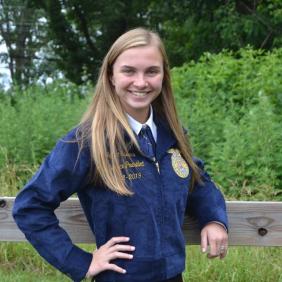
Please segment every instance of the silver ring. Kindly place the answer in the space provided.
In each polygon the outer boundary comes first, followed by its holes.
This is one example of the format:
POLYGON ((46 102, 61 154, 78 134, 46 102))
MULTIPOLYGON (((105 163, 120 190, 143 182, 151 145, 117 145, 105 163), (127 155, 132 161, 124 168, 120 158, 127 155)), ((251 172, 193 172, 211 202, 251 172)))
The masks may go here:
POLYGON ((220 251, 221 253, 225 251, 226 247, 222 245, 221 247, 220 245, 220 251))

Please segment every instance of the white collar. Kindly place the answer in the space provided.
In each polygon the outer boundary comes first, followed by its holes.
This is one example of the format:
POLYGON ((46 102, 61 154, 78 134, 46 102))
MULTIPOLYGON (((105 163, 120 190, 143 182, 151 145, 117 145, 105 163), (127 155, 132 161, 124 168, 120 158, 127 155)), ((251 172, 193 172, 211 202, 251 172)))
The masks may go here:
POLYGON ((128 114, 126 114, 128 119, 129 124, 133 131, 138 135, 140 132, 142 128, 142 126, 146 125, 149 126, 152 132, 152 134, 156 143, 157 139, 157 128, 153 120, 153 110, 151 105, 150 107, 150 115, 147 121, 143 124, 134 119, 133 117, 128 114))

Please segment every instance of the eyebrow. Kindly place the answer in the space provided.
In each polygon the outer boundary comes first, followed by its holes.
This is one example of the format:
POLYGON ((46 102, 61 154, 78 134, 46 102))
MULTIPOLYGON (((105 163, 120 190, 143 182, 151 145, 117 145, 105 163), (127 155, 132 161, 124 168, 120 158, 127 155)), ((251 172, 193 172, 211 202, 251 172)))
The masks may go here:
POLYGON ((135 68, 133 66, 123 65, 122 64, 121 68, 135 68))
MULTIPOLYGON (((152 65, 153 66, 150 66, 146 69, 158 69, 158 70, 162 68, 160 66, 152 65)), ((128 68, 131 69, 135 69, 135 67, 133 66, 126 65, 122 65, 121 68, 126 68, 124 69, 128 68)))

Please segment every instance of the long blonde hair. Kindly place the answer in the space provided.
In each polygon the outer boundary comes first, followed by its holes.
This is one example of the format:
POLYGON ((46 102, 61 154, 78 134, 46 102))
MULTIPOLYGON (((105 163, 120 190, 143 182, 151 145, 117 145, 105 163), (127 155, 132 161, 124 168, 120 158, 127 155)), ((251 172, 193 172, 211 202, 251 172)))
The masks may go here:
POLYGON ((169 66, 167 57, 164 46, 160 38, 156 33, 143 28, 137 28, 127 32, 122 35, 115 41, 106 55, 103 61, 96 86, 95 93, 88 109, 85 113, 80 123, 79 130, 82 142, 80 143, 82 148, 87 140, 90 144, 91 157, 95 171, 92 178, 93 181, 101 180, 108 188, 117 193, 123 195, 131 195, 132 191, 127 187, 121 170, 120 164, 121 156, 129 156, 128 145, 125 141, 125 133, 129 136, 131 143, 139 149, 137 141, 133 132, 128 123, 127 118, 120 101, 111 82, 112 71, 113 65, 119 55, 129 48, 152 45, 157 46, 163 58, 163 66, 164 72, 163 85, 161 93, 152 104, 154 111, 157 116, 162 116, 168 123, 177 141, 178 147, 182 155, 191 168, 193 173, 193 180, 200 181, 199 171, 192 159, 192 154, 191 147, 180 123, 177 114, 171 86, 169 66))

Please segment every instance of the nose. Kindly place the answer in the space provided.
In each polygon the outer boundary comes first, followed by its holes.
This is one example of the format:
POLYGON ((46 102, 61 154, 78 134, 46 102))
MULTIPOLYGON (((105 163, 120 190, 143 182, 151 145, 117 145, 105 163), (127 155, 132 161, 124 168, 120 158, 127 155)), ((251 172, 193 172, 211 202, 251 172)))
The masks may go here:
POLYGON ((148 84, 143 74, 140 74, 136 75, 134 82, 134 86, 141 89, 147 87, 148 84))

